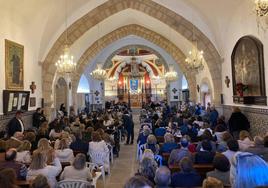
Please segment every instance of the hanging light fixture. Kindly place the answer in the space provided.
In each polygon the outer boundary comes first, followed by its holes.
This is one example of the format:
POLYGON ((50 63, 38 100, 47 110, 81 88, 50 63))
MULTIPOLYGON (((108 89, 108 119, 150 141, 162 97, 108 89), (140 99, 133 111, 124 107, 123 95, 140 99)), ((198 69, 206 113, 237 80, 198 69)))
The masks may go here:
POLYGON ((166 81, 169 82, 173 82, 177 80, 178 78, 178 73, 174 70, 173 65, 170 65, 169 67, 169 71, 165 73, 165 75, 164 76, 166 81))
POLYGON ((57 71, 60 73, 66 74, 74 72, 76 68, 76 62, 74 62, 74 58, 71 54, 70 56, 70 49, 68 43, 68 36, 67 19, 67 0, 65 2, 65 46, 63 50, 63 54, 59 56, 61 57, 59 59, 55 64, 57 68, 57 71))
POLYGON ((204 62, 203 51, 199 51, 197 45, 197 40, 195 38, 195 33, 194 24, 192 28, 193 29, 192 34, 192 49, 193 50, 189 51, 188 57, 185 60, 188 66, 188 68, 194 70, 199 71, 203 70, 204 66, 204 62))
POLYGON ((260 28, 260 27, 264 30, 266 30, 268 27, 268 22, 267 18, 268 14, 268 0, 255 0, 255 12, 256 12, 258 28, 260 28))
POLYGON ((98 64, 96 69, 89 74, 96 80, 98 80, 102 81, 106 79, 107 75, 106 71, 103 69, 102 69, 100 64, 98 64))

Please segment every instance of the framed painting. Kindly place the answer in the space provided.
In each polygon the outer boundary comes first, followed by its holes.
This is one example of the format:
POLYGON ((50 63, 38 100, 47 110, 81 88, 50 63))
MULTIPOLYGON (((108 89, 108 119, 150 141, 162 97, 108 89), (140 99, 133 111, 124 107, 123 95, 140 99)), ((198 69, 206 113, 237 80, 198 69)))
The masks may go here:
POLYGON ((30 107, 35 107, 36 105, 36 98, 34 97, 30 97, 30 107))
POLYGON ((232 68, 233 90, 234 102, 237 103, 251 104, 262 105, 266 105, 265 79, 264 68, 263 45, 261 41, 256 38, 252 36, 244 36, 237 42, 232 53, 232 68))
POLYGON ((24 46, 6 39, 5 42, 5 75, 6 85, 6 89, 17 90, 23 90, 24 88, 24 46))

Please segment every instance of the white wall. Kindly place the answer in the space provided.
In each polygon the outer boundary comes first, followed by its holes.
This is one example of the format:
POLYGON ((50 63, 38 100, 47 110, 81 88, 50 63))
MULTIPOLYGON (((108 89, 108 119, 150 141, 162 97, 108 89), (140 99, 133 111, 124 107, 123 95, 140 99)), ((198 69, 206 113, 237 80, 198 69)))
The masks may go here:
MULTIPOLYGON (((231 68, 231 57, 232 51, 237 41, 242 37, 246 35, 252 35, 256 37, 261 40, 264 46, 264 63, 265 71, 266 95, 268 92, 268 85, 267 87, 268 81, 268 50, 267 46, 268 42, 268 33, 259 32, 257 26, 256 21, 256 17, 253 11, 249 11, 252 9, 252 3, 250 2, 242 3, 236 13, 230 21, 226 28, 226 32, 221 36, 224 37, 225 44, 222 56, 226 59, 222 65, 222 77, 223 77, 222 81, 224 98, 225 104, 229 105, 233 105, 233 90, 231 68), (231 81, 229 88, 227 88, 224 82, 225 76, 229 77, 231 81)), ((262 107, 264 106, 253 106, 256 107, 262 107)))

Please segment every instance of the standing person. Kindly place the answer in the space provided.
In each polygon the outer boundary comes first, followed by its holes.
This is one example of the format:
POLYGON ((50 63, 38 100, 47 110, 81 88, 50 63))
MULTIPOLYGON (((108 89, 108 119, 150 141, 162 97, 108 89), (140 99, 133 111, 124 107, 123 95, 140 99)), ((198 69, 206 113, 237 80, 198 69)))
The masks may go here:
POLYGON ((63 102, 60 106, 60 111, 64 114, 65 118, 68 114, 66 110, 65 104, 63 102))
POLYGON ((24 130, 24 125, 22 119, 22 113, 24 112, 20 111, 17 111, 14 118, 12 118, 9 122, 7 126, 7 132, 9 137, 13 136, 15 132, 22 132, 23 134, 24 130))
POLYGON ((32 121, 33 127, 36 127, 38 129, 41 124, 45 121, 46 121, 46 119, 42 112, 42 109, 41 108, 37 108, 35 113, 33 114, 32 121))
POLYGON ((133 144, 134 136, 134 124, 132 119, 128 111, 126 110, 125 109, 124 114, 122 117, 123 121, 123 125, 127 132, 127 140, 125 144, 128 145, 130 141, 130 144, 133 144), (130 140, 131 138, 131 142, 130 140))
POLYGON ((216 110, 215 106, 212 106, 211 109, 211 111, 209 115, 209 119, 211 127, 212 128, 214 129, 216 127, 217 121, 219 115, 217 110, 216 110))
POLYGON ((249 131, 250 127, 250 124, 246 116, 242 113, 238 107, 234 107, 233 110, 233 112, 228 122, 229 126, 229 130, 231 134, 232 134, 235 139, 237 139, 239 138, 239 134, 241 130, 244 130, 249 131))

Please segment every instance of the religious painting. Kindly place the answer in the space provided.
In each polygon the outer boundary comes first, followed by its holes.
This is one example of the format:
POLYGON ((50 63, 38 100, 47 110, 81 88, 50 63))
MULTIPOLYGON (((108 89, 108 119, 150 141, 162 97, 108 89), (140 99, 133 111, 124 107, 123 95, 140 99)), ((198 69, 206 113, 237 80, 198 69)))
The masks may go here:
POLYGON ((138 91, 138 79, 130 79, 130 92, 133 93, 137 93, 138 91))
POLYGON ((14 42, 10 41, 6 39, 5 42, 5 72, 6 88, 14 90, 23 89, 24 85, 23 86, 24 78, 23 66, 24 60, 24 47, 21 45, 14 42))
POLYGON ((36 105, 36 98, 34 97, 30 97, 30 107, 35 107, 36 105))
POLYGON ((264 69, 263 50, 263 46, 261 42, 254 37, 250 36, 245 36, 240 39, 237 43, 232 53, 232 66, 233 88, 233 92, 234 96, 243 97, 265 97, 265 86, 264 69))

